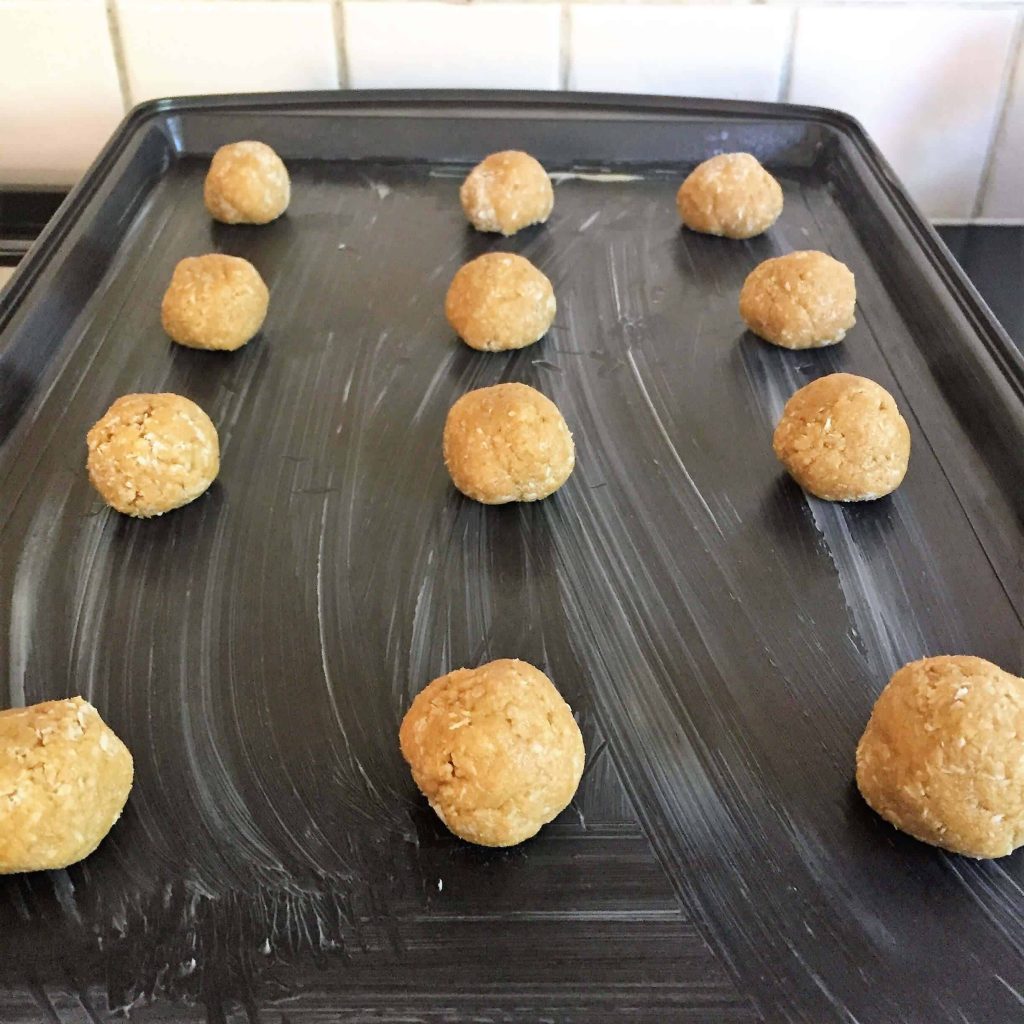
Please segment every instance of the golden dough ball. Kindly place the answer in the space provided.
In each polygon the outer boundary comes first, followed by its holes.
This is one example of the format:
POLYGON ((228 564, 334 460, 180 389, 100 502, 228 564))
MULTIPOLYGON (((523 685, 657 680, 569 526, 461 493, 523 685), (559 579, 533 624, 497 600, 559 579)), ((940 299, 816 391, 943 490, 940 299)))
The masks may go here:
POLYGON ((290 179, 284 163, 271 147, 259 141, 241 141, 223 146, 214 155, 204 183, 204 199, 207 210, 215 220, 228 224, 267 224, 285 212, 290 201, 290 179))
POLYGON ((553 208, 554 194, 550 179, 541 164, 527 153, 518 151, 503 151, 489 155, 470 172, 460 188, 460 200, 466 216, 475 229, 484 232, 498 232, 508 237, 526 226, 546 222, 553 208))
POLYGON ((133 759, 127 748, 102 719, 94 707, 80 697, 0 711, 0 874, 64 868, 85 858, 95 850, 119 818, 133 782, 133 759))
POLYGON ((87 434, 88 459, 87 464, 90 481, 106 502, 117 511, 133 517, 153 517, 189 503, 207 490, 219 471, 219 443, 216 429, 206 413, 195 403, 179 395, 166 394, 130 394, 117 399, 87 434))
POLYGON ((861 501, 877 499, 894 491, 902 482, 908 467, 911 443, 909 429, 890 394, 878 384, 866 378, 846 373, 837 373, 820 378, 801 388, 787 402, 773 436, 773 447, 776 455, 796 482, 805 490, 822 499, 832 501, 861 501))
POLYGON ((530 386, 518 383, 506 383, 474 390, 462 396, 450 409, 444 429, 443 442, 444 460, 455 486, 466 496, 486 504, 500 504, 516 501, 532 501, 546 498, 564 484, 573 470, 575 457, 572 436, 562 415, 553 402, 530 386))
POLYGON ((416 696, 400 727, 400 746, 417 785, 439 817, 454 834, 472 843, 495 847, 512 846, 530 838, 568 806, 577 790, 586 758, 582 736, 569 707, 545 674, 526 662, 503 658, 474 669, 460 669, 434 680, 416 696))
POLYGON ((923 841, 974 858, 1005 857, 1024 843, 1024 680, 983 659, 969 656, 940 656, 912 662, 895 673, 879 697, 856 751, 856 780, 862 796, 876 812, 898 828, 923 841))
POLYGON ((855 323, 856 288, 854 275, 846 265, 820 251, 798 251, 762 262, 747 277, 740 292, 739 306, 740 314, 752 332, 767 341, 786 349, 801 349, 827 346, 839 342, 855 323))
POLYGON ((767 172, 755 157, 747 153, 727 153, 710 158, 696 167, 679 188, 677 195, 677 206, 681 220, 690 229, 698 232, 737 239, 744 239, 759 235, 775 223, 783 208, 783 192, 777 180, 767 172))
POLYGON ((162 302, 161 314, 164 330, 176 342, 187 347, 210 350, 237 350, 257 334, 264 322, 269 302, 269 291, 257 270, 246 259, 218 254, 184 258, 177 264, 162 302))
POLYGON ((527 259, 511 253, 488 253, 462 266, 454 276, 446 296, 445 311, 450 325, 470 347, 484 351, 497 351, 522 348, 538 341, 549 329, 556 313, 555 295, 550 280, 527 259))

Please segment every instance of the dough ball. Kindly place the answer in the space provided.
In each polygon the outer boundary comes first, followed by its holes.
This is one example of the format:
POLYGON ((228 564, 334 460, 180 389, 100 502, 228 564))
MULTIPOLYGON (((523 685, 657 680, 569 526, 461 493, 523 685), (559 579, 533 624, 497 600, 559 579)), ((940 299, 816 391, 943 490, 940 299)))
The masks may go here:
POLYGON ((553 493, 568 479, 574 467, 574 444, 565 420, 554 403, 533 388, 519 383, 507 383, 471 391, 460 398, 450 409, 445 426, 443 441, 444 459, 454 484, 466 496, 486 504, 540 500, 553 493))
POLYGON ((474 669, 460 669, 434 680, 416 696, 400 727, 400 746, 417 785, 446 826, 462 839, 485 846, 508 847, 530 838, 568 806, 577 789, 586 759, 582 737, 570 709, 546 675, 526 662, 503 658, 474 669))
POLYGON ((816 251, 798 251, 762 262, 746 278, 739 299, 739 311, 750 330, 765 340, 784 348, 801 349, 826 346, 839 342, 854 324, 856 292, 854 275, 845 265, 824 253, 816 251))
POLYGON ((693 231, 737 239, 745 239, 761 234, 777 220, 783 208, 783 192, 778 182, 766 171, 755 157, 747 153, 727 153, 703 161, 686 179, 677 192, 677 207, 683 223, 693 231))
POLYGON ((214 219, 227 224, 265 224, 275 219, 285 212, 290 200, 290 179, 284 163, 271 147, 259 141, 242 141, 223 146, 215 153, 205 180, 204 197, 206 208, 214 219))
POLYGON ((890 394, 878 384, 866 378, 844 373, 835 373, 818 379, 798 390, 787 402, 773 438, 773 447, 776 455, 796 482, 805 490, 822 499, 833 501, 859 501, 876 499, 890 493, 900 485, 907 470, 911 445, 909 429, 890 394))
POLYGON ((162 324, 168 335, 179 344, 197 349, 236 350, 251 339, 261 328, 268 310, 269 292, 257 270, 246 259, 218 254, 183 259, 177 264, 162 302, 162 324))
POLYGON ((470 172, 460 188, 460 198, 463 209, 469 221, 477 230, 485 232, 499 232, 507 237, 525 227, 547 221, 553 207, 554 195, 550 179, 541 164, 529 154, 518 151, 504 151, 489 155, 470 172))
POLYGON ((206 491, 217 475, 219 468, 219 443, 216 429, 204 411, 190 400, 177 394, 130 394, 117 399, 87 434, 87 468, 92 484, 108 504, 118 511, 133 517, 156 516, 190 502, 206 491))
POLYGON ((943 655, 912 662, 895 673, 879 697, 856 751, 856 781, 865 800, 875 811, 898 828, 927 843, 975 858, 1003 857, 1024 843, 1024 680, 979 657, 943 655))
POLYGON ((523 257, 508 253, 488 253, 462 266, 453 279, 446 297, 445 310, 449 323, 464 341, 473 348, 485 351, 496 351, 522 348, 539 340, 549 330, 556 311, 554 291, 548 278, 523 257))
POLYGON ((63 868, 85 858, 97 848, 121 814, 133 782, 133 761, 128 749, 102 720, 95 708, 80 697, 0 711, 0 874, 63 868))

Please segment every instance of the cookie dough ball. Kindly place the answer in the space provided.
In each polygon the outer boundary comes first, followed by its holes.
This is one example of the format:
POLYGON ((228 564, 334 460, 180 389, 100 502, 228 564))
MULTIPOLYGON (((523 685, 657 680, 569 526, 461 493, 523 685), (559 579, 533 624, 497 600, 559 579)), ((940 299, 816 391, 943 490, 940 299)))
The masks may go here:
POLYGON ((686 179, 677 192, 677 207, 683 223, 690 229, 698 232, 737 239, 746 239, 762 233, 776 221, 783 209, 783 192, 778 182, 766 171, 755 157, 746 153, 727 153, 703 161, 686 179))
POLYGON ((460 200, 467 218, 477 230, 485 232, 499 232, 504 236, 512 235, 524 227, 545 222, 553 209, 554 195, 550 179, 541 164, 527 153, 518 151, 504 151, 489 155, 470 172, 460 188, 460 200))
POLYGON ((257 270, 246 259, 218 254, 183 259, 177 264, 162 302, 161 313, 164 330, 176 342, 187 347, 211 350, 236 350, 250 340, 261 328, 268 310, 269 292, 257 270))
POLYGON ((870 807, 896 827, 925 842, 975 858, 1003 857, 1024 843, 1024 680, 979 657, 943 656, 914 661, 896 672, 880 695, 855 753, 857 786, 870 807))
POLYGON ((827 346, 839 342, 854 324, 856 292, 854 275, 843 263, 820 251, 798 251, 762 262, 746 278, 739 299, 740 314, 752 332, 767 341, 786 349, 801 349, 827 346))
POLYGON ((290 197, 290 179, 284 163, 271 147, 259 141, 242 141, 223 146, 214 155, 204 183, 204 199, 207 210, 215 220, 228 224, 265 224, 274 220, 286 211, 290 197))
POLYGON ((116 510, 132 517, 153 517, 189 503, 207 490, 217 475, 219 468, 219 443, 216 429, 206 413, 192 401, 179 395, 166 394, 130 394, 117 399, 87 434, 89 479, 103 499, 116 510))
POLYGON ((909 429, 890 394, 878 384, 864 377, 843 373, 835 373, 818 379, 798 390, 788 401, 774 433, 773 446, 776 455, 796 482, 805 490, 822 499, 833 501, 855 501, 872 500, 891 493, 901 484, 907 470, 911 445, 909 429))
POLYGON ((93 852, 119 818, 133 783, 133 761, 130 752, 101 718, 95 708, 79 696, 0 712, 0 874, 63 868, 81 860, 93 852))
POLYGON ((511 846, 530 838, 568 806, 578 788, 586 757, 581 732, 568 706, 546 675, 526 662, 503 658, 474 669, 460 669, 434 680, 416 696, 400 727, 400 746, 417 785, 448 829, 467 841, 491 847, 511 846))
POLYGON ((444 460, 455 486, 466 496, 486 504, 540 500, 552 494, 569 478, 574 466, 574 444, 565 420, 554 403, 533 388, 519 383, 507 383, 471 391, 460 398, 449 411, 443 435, 444 460))
POLYGON ((523 257, 508 253, 488 253, 461 267, 453 279, 446 296, 445 311, 450 325, 470 347, 484 351, 497 351, 522 348, 538 341, 549 330, 556 311, 554 291, 548 278, 523 257))

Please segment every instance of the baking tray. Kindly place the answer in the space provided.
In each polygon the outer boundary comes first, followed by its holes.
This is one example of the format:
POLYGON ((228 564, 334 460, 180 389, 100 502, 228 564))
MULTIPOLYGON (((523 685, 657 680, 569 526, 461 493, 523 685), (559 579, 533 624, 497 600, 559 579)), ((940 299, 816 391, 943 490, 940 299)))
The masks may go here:
POLYGON ((976 864, 906 839, 866 809, 852 785, 854 747, 878 692, 897 665, 925 654, 972 652, 1021 671, 1024 373, 1020 358, 855 122, 837 113, 802 107, 588 95, 345 93, 164 100, 133 111, 0 297, 0 632, 8 705, 84 693, 133 749, 138 777, 124 817, 95 855, 69 870, 0 880, 0 1020, 94 1022, 129 1007, 138 1021, 314 1021, 1003 1022, 1024 1019, 1023 858, 976 864), (577 712, 590 757, 577 800, 536 839, 507 852, 474 848, 450 837, 416 793, 396 747, 397 725, 413 694, 438 673, 505 655, 545 668, 577 712), (914 435, 909 476, 892 498, 848 507, 811 500, 783 476, 770 448, 771 429, 790 392, 835 369, 868 375, 894 393, 914 435), (84 432, 116 395, 137 390, 181 392, 203 405, 221 430, 223 471, 206 497, 157 521, 135 522, 103 509, 84 475, 84 432), (452 491, 439 454, 445 411, 464 390, 509 379, 534 384, 558 403, 577 437, 578 468, 562 492, 537 505, 483 508, 452 491), (784 352, 744 334, 735 303, 744 276, 761 259, 797 248, 823 248, 848 263, 858 276, 858 324, 841 347, 784 352), (524 253, 553 279, 560 310, 548 338, 518 353, 485 356, 457 343, 443 319, 443 294, 459 264, 492 248, 524 253), (177 259, 215 249, 252 259, 272 288, 271 312, 261 337, 234 355, 173 347, 159 328, 159 301, 177 259), (785 214, 764 237, 737 243, 679 230, 675 187, 694 163, 723 148, 754 151, 783 182, 785 214), (459 177, 486 152, 527 148, 557 175, 551 222, 506 240, 470 231, 456 201, 459 177), (265 139, 287 160, 295 186, 287 216, 259 229, 212 224, 202 208, 201 183, 210 153, 225 140, 265 139))

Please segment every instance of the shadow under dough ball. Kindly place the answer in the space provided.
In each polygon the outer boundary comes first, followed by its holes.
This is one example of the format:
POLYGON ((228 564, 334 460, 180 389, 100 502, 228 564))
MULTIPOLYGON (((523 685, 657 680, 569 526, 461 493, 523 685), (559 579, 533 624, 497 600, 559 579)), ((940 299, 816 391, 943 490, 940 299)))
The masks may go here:
POLYGON ((513 253, 487 253, 461 267, 454 276, 446 296, 445 311, 449 323, 468 346, 483 351, 499 351, 523 348, 538 341, 549 329, 556 313, 555 295, 549 279, 528 260, 513 253))
POLYGON ((518 151, 502 151, 490 155, 472 169, 460 187, 461 204, 468 221, 480 232, 496 232, 509 236, 528 226, 547 221, 553 208, 554 194, 550 178, 540 163, 527 153, 518 151))
POLYGON ((855 323, 856 289, 854 275, 844 264, 825 253, 817 251, 798 251, 762 262, 747 277, 740 292, 739 311, 750 330, 766 341, 783 348, 800 349, 826 346, 840 342, 855 323))
POLYGON ((257 334, 264 322, 269 304, 269 291, 255 267, 245 259, 221 254, 184 258, 176 266, 161 305, 161 320, 165 331, 177 344, 196 349, 233 351, 241 347, 257 334))
POLYGON ((941 655, 912 662, 895 673, 878 698, 856 751, 856 781, 863 798, 876 812, 899 829, 927 843, 974 858, 1005 857, 1024 843, 1024 680, 979 657, 941 655))
POLYGON ((266 224, 281 216, 286 210, 290 200, 290 179, 284 163, 271 147, 259 141, 241 141, 222 146, 214 155, 204 183, 204 199, 207 210, 215 220, 228 224, 266 224))
POLYGON ((787 402, 773 436, 773 448, 777 457, 797 483, 805 490, 821 499, 833 501, 863 501, 876 499, 892 492, 901 484, 908 467, 911 443, 910 432, 891 395, 878 384, 866 378, 844 373, 836 373, 818 379, 798 390, 787 402))
POLYGON ((456 835, 475 844, 496 847, 512 846, 530 838, 568 806, 579 785, 585 758, 583 737, 569 707, 545 674, 524 661, 503 658, 473 669, 460 669, 434 680, 416 696, 400 727, 400 747, 417 785, 446 826, 456 835))
POLYGON ((783 191, 775 178, 765 170, 755 157, 747 153, 726 153, 711 158, 696 166, 677 191, 677 209, 684 225, 697 232, 736 239, 747 239, 762 233, 775 223, 783 209, 783 191))
POLYGON ((165 394, 130 394, 117 399, 87 434, 87 467, 90 481, 109 506, 126 515, 144 518, 157 516, 191 502, 207 490, 219 472, 219 441, 216 429, 207 415, 198 405, 181 395, 165 394))
POLYGON ((133 783, 133 760, 127 748, 102 719, 94 707, 80 697, 0 711, 0 874, 58 869, 80 861, 94 851, 119 818, 133 783))
POLYGON ((556 406, 544 395, 525 384, 506 383, 471 391, 457 400, 448 413, 443 436, 444 461, 455 486, 468 497, 486 504, 541 500, 555 492, 572 474, 575 458, 574 443, 565 420, 556 406))

